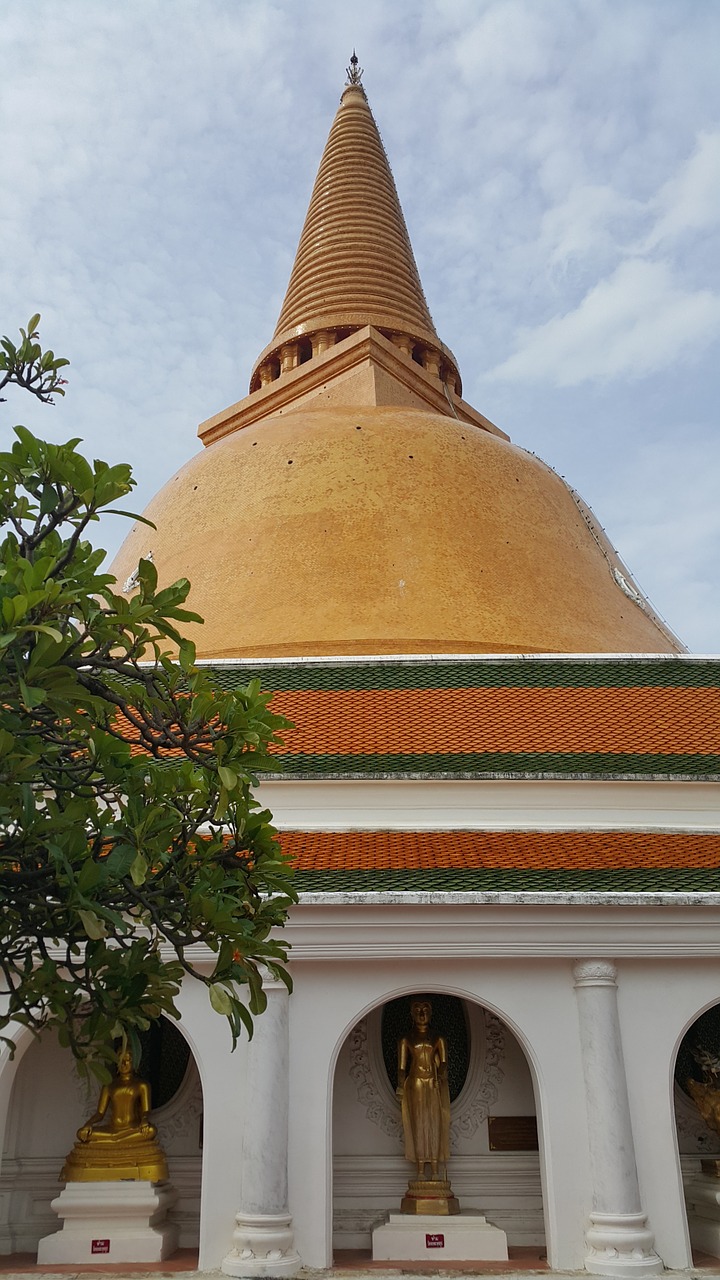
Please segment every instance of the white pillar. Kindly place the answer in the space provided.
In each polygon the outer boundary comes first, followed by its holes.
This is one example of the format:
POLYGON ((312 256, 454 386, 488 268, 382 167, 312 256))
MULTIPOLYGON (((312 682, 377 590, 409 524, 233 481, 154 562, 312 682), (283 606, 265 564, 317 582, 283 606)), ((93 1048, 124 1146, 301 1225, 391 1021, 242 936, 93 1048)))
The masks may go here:
POLYGON ((617 1003, 616 968, 611 961, 601 959, 578 961, 573 968, 577 995, 588 1123, 590 1163, 593 1183, 593 1207, 586 1239, 589 1249, 584 1265, 589 1273, 624 1278, 657 1274, 663 1270, 663 1263, 654 1250, 654 1239, 641 1206, 617 1003))
POLYGON ((288 992, 283 983, 268 980, 264 985, 268 1000, 266 1011, 256 1020, 254 1035, 248 1049, 247 1109, 242 1146, 242 1202, 233 1236, 234 1247, 221 1264, 223 1273, 237 1277, 292 1277, 302 1264, 294 1245, 292 1220, 288 1210, 287 1156, 288 1152, 289 1048, 288 992))

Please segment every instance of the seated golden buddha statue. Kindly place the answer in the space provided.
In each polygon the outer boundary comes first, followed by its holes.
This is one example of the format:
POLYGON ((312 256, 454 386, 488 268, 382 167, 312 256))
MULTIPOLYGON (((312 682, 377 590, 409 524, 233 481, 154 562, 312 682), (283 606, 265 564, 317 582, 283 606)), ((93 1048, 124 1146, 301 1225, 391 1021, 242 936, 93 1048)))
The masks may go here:
POLYGON ((116 1076, 109 1084, 102 1087, 96 1112, 77 1132, 77 1140, 62 1169, 61 1179, 67 1181, 100 1181, 145 1180, 154 1182, 168 1180, 167 1159, 156 1140, 158 1130, 149 1120, 151 1100, 149 1084, 135 1075, 131 1052, 125 1051, 119 1057, 116 1076), (110 1119, 106 1127, 100 1125, 107 1115, 110 1119))

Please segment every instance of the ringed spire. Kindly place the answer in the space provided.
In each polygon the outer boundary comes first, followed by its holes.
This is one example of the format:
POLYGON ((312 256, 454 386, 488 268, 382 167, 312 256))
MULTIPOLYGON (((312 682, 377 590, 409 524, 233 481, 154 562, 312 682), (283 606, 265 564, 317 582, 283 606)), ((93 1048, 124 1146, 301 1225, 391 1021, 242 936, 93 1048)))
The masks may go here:
POLYGON ((409 355, 460 390, 457 365, 452 353, 440 342, 428 308, 389 162, 362 83, 363 72, 354 49, 341 99, 319 167, 285 298, 272 341, 256 362, 251 379, 250 391, 325 350, 357 330, 371 324, 409 355))

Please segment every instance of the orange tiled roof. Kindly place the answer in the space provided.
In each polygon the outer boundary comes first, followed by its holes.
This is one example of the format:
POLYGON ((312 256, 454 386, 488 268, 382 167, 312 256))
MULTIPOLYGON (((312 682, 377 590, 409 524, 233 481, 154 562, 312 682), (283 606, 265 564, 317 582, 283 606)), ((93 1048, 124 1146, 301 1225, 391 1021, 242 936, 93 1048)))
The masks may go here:
POLYGON ((607 753, 703 755, 718 751, 720 743, 720 688, 467 688, 447 689, 282 690, 274 694, 272 709, 290 718, 297 727, 285 733, 281 755, 320 755, 506 753, 607 753))
POLYGON ((631 868, 662 869, 720 869, 720 833, 699 834, 646 832, 530 832, 526 831, 360 832, 310 832, 290 831, 279 834, 283 852, 290 857, 298 872, 330 871, 437 870, 509 869, 518 870, 615 870, 631 868))
POLYGON ((272 694, 272 707, 294 723, 275 752, 285 774, 302 776, 418 774, 422 775, 467 774, 717 777, 720 773, 720 659, 624 658, 610 656, 592 660, 558 658, 502 659, 377 660, 256 666, 230 664, 210 669, 221 687, 236 688, 257 677, 272 694))

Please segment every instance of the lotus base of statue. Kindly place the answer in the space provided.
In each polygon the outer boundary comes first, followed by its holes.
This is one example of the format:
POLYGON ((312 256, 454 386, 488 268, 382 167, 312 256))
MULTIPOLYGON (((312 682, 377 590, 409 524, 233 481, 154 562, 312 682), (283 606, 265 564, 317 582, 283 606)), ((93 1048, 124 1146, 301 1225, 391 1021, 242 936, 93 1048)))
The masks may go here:
POLYGON ((135 1181, 163 1182, 168 1180, 168 1168, 165 1154, 154 1140, 137 1138, 133 1141, 119 1142, 106 1142, 101 1145, 91 1142, 77 1142, 67 1157, 60 1176, 63 1182, 90 1182, 135 1181))
POLYGON ((401 1201, 401 1213, 405 1214, 446 1216, 460 1214, 460 1205, 452 1190, 450 1181, 441 1179, 429 1179, 425 1180, 410 1180, 406 1194, 401 1201))

